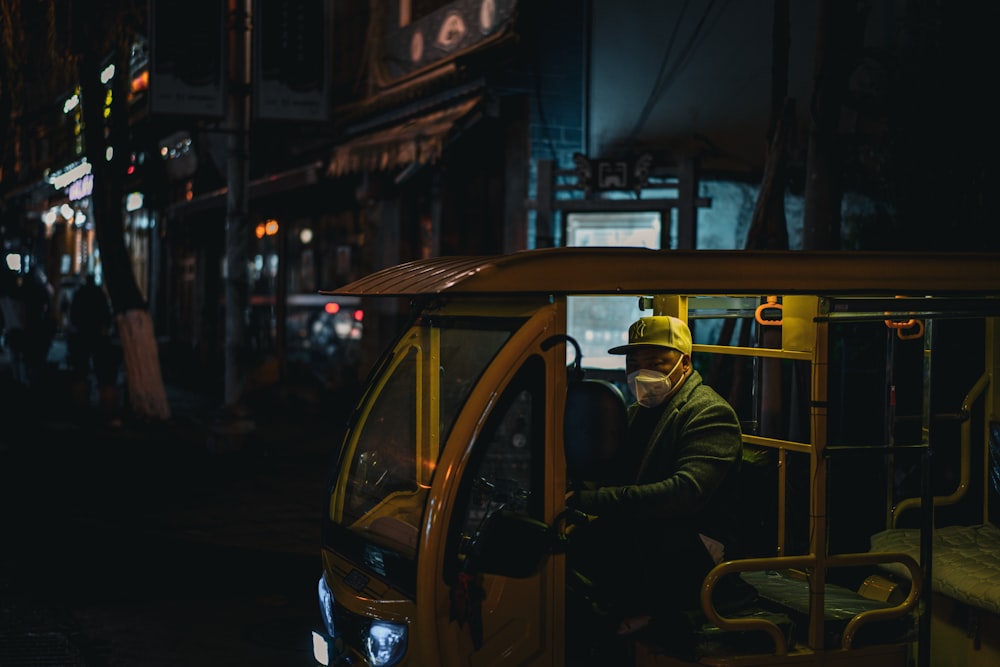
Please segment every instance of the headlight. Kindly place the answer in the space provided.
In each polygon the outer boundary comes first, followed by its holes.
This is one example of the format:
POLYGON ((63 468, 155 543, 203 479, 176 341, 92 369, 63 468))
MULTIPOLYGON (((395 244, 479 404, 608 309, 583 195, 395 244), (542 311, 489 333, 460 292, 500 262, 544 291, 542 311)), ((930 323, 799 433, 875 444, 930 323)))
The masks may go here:
POLYGON ((318 594, 321 616, 327 633, 330 638, 334 638, 337 636, 333 618, 333 612, 334 598, 325 580, 325 576, 321 575, 318 582, 318 594))
POLYGON ((373 621, 370 626, 364 645, 365 657, 373 667, 388 667, 398 662, 405 653, 407 641, 407 626, 379 621, 373 621))

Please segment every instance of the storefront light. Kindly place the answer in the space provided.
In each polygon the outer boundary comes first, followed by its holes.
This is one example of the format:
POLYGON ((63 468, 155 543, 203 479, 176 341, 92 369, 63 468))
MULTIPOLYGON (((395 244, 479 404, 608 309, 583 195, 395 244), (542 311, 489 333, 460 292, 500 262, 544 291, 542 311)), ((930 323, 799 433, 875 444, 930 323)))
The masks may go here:
POLYGON ((349 336, 353 327, 353 324, 350 318, 346 316, 340 316, 335 318, 333 327, 336 335, 341 339, 346 338, 349 336))
POLYGON ((144 203, 144 197, 143 193, 137 192, 131 192, 126 197, 126 211, 130 212, 138 210, 142 208, 144 203))
POLYGON ((66 99, 64 103, 63 112, 67 114, 78 107, 80 102, 80 97, 76 93, 70 97, 66 99))
POLYGON ((70 201, 78 201, 92 195, 93 187, 93 174, 88 174, 82 178, 72 182, 65 190, 70 201))
POLYGON ((73 219, 75 215, 75 211, 72 207, 67 204, 62 204, 59 209, 59 212, 62 217, 68 221, 73 219))
POLYGON ((134 77, 133 78, 130 84, 130 93, 137 93, 148 89, 149 85, 149 74, 148 70, 144 70, 134 77))
POLYGON ((265 236, 272 236, 277 234, 279 225, 276 219, 268 219, 257 224, 255 228, 255 234, 258 239, 262 238, 265 236))

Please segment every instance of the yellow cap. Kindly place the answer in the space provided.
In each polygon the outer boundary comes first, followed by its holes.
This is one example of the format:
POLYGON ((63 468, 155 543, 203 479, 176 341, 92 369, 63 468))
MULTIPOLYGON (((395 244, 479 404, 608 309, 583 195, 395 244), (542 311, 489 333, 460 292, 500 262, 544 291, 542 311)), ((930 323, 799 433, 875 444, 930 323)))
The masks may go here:
POLYGON ((608 354, 626 354, 630 349, 640 346, 653 346, 666 347, 678 350, 684 354, 690 355, 692 350, 692 337, 689 328, 685 322, 678 318, 671 316, 652 316, 642 318, 631 324, 628 334, 628 344, 608 349, 608 354))

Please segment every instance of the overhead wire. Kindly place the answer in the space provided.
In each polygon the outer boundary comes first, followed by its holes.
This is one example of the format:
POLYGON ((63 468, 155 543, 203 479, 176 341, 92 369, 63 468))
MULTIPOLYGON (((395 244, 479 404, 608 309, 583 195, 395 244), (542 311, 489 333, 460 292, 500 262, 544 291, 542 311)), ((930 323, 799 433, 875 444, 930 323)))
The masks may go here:
POLYGON ((690 0, 685 0, 674 24, 658 69, 653 87, 646 100, 629 137, 628 146, 631 147, 635 137, 648 116, 651 107, 655 102, 658 90, 664 78, 667 65, 671 52, 676 41, 678 31, 690 4, 690 0))
POLYGON ((667 71, 667 65, 676 40, 678 32, 691 0, 685 0, 673 28, 658 70, 656 81, 635 123, 626 143, 626 152, 631 151, 639 133, 657 104, 702 42, 724 13, 729 0, 724 0, 719 11, 714 16, 705 30, 706 22, 718 0, 710 0, 675 63, 667 71))

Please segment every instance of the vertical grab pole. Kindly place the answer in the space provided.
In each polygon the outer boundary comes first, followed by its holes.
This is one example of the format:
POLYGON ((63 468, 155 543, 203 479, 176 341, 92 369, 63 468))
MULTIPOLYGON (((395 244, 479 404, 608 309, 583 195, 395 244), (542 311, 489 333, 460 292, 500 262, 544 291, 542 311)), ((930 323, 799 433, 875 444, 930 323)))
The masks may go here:
POLYGON ((777 548, 776 555, 781 556, 787 555, 785 545, 785 538, 787 529, 786 524, 786 513, 785 511, 787 499, 787 472, 788 468, 787 459, 787 450, 782 446, 778 451, 778 494, 777 507, 778 511, 777 524, 777 548))
POLYGON ((886 511, 884 528, 890 528, 893 524, 893 510, 895 503, 894 474, 893 475, 895 460, 893 449, 895 442, 896 402, 896 389, 894 373, 896 329, 886 327, 886 364, 885 368, 886 394, 886 414, 884 422, 884 441, 888 448, 886 458, 886 511))
POLYGON ((918 624, 918 640, 917 667, 930 667, 930 651, 933 590, 932 553, 934 518, 933 482, 931 472, 932 466, 933 446, 931 417, 934 413, 933 397, 933 320, 927 320, 924 343, 926 351, 924 385, 924 428, 927 434, 926 445, 921 454, 921 526, 919 552, 925 593, 918 624))
POLYGON ((991 433, 991 425, 1000 419, 1000 390, 997 386, 1000 381, 1000 318, 990 317, 985 319, 985 370, 988 380, 984 410, 985 437, 983 457, 983 472, 982 487, 985 491, 983 495, 983 506, 982 515, 984 524, 990 523, 989 498, 991 462, 990 457, 991 433))
POLYGON ((809 646, 815 650, 822 650, 824 646, 826 552, 827 548, 827 468, 825 454, 827 435, 828 359, 828 344, 829 322, 820 321, 815 324, 815 343, 813 358, 811 416, 811 430, 812 450, 810 466, 811 484, 810 511, 810 550, 815 559, 816 567, 809 573, 810 591, 810 607, 808 636, 809 646))

